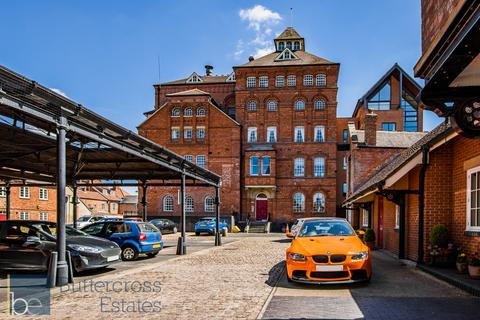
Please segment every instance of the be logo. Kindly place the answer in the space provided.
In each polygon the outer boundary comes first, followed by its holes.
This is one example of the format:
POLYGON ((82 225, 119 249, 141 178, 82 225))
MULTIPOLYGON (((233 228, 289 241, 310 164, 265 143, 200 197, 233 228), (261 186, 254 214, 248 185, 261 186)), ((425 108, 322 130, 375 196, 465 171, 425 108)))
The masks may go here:
POLYGON ((50 291, 46 285, 46 277, 43 275, 23 275, 9 275, 8 281, 9 291, 8 289, 9 313, 12 315, 19 315, 17 316, 26 315, 50 315, 50 291))

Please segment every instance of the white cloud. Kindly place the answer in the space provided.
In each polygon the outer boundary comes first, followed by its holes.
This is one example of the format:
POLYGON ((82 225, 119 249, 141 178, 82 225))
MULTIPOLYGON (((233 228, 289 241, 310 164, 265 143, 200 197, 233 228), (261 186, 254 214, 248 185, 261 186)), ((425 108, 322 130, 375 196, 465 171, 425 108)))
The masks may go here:
POLYGON ((242 21, 248 22, 248 28, 254 30, 254 37, 250 40, 238 40, 234 57, 238 60, 242 58, 244 53, 252 55, 256 58, 272 52, 274 49, 272 38, 275 29, 283 19, 281 15, 261 5, 256 5, 250 8, 239 10, 239 16, 242 21))
POLYGON ((54 92, 67 98, 69 98, 62 90, 55 88, 50 88, 50 90, 52 90, 54 92))

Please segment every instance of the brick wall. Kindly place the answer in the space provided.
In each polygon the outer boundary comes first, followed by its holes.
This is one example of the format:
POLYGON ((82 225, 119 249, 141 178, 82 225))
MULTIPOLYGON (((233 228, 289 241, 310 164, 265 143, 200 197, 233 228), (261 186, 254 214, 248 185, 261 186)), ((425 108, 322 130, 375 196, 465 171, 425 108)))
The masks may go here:
MULTIPOLYGON (((39 196, 40 188, 36 187, 29 187, 30 195, 28 199, 20 198, 20 187, 11 187, 10 201, 11 205, 11 219, 20 219, 20 212, 29 212, 30 220, 40 220, 40 213, 43 212, 47 214, 48 221, 56 221, 56 188, 46 188, 48 191, 48 200, 40 200, 39 196)), ((6 212, 5 197, 0 197, 0 211, 6 212)))

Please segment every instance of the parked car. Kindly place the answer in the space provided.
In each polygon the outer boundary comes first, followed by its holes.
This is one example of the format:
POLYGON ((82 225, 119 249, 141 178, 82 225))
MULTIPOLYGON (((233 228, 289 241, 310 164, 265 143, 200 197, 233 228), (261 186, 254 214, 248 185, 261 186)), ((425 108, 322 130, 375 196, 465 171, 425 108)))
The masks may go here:
POLYGON ((143 222, 143 219, 140 217, 128 217, 126 218, 123 219, 127 221, 132 221, 143 222))
POLYGON ((317 219, 315 218, 298 218, 292 226, 291 230, 289 231, 291 232, 293 236, 295 236, 297 231, 304 221, 313 219, 317 219))
POLYGON ((98 222, 108 222, 123 221, 123 218, 117 217, 104 217, 100 219, 99 218, 98 222))
POLYGON ((154 219, 149 222, 151 223, 157 227, 162 233, 162 234, 169 233, 173 233, 173 234, 177 233, 177 227, 176 223, 168 219, 154 219))
POLYGON ((104 217, 98 217, 86 215, 87 216, 83 216, 77 219, 77 228, 79 229, 91 223, 97 222, 98 221, 102 219, 104 217))
MULTIPOLYGON (((204 217, 199 220, 194 226, 195 230, 195 235, 199 235, 202 233, 207 233, 212 235, 215 234, 216 228, 216 217, 204 217)), ((228 230, 227 223, 224 221, 220 221, 219 226, 220 233, 224 236, 226 236, 228 232, 228 230)))
POLYGON ((305 220, 296 234, 288 233, 288 237, 293 237, 292 242, 286 253, 287 280, 292 281, 310 283, 345 283, 363 281, 370 281, 372 274, 372 270, 370 249, 363 241, 359 239, 351 225, 345 219, 337 218, 319 218, 305 220))
POLYGON ((122 251, 121 254, 122 259, 127 261, 136 260, 141 253, 143 253, 150 257, 156 256, 163 247, 163 242, 161 233, 155 226, 150 223, 131 221, 106 221, 94 223, 81 229, 83 231, 93 236, 100 237, 113 241, 119 245, 122 251))
MULTIPOLYGON (((7 271, 36 271, 45 272, 48 270, 48 266, 51 253, 56 250, 56 224, 51 222, 39 221, 7 220, 9 221, 0 221, 0 269, 7 271)), ((120 247, 114 242, 91 236, 83 232, 70 227, 66 227, 66 239, 67 249, 70 253, 72 259, 73 271, 77 272, 105 267, 120 260, 120 247)))

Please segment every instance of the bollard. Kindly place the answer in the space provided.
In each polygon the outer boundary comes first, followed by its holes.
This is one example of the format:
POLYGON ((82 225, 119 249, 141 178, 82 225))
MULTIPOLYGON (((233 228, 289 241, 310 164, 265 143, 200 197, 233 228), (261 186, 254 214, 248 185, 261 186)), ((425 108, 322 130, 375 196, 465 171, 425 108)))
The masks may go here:
POLYGON ((52 251, 50 257, 48 269, 47 278, 47 286, 48 288, 52 288, 56 286, 57 267, 58 253, 54 251, 52 251))
POLYGON ((68 283, 74 284, 73 273, 73 265, 70 251, 67 250, 66 254, 67 254, 68 273, 68 283))

